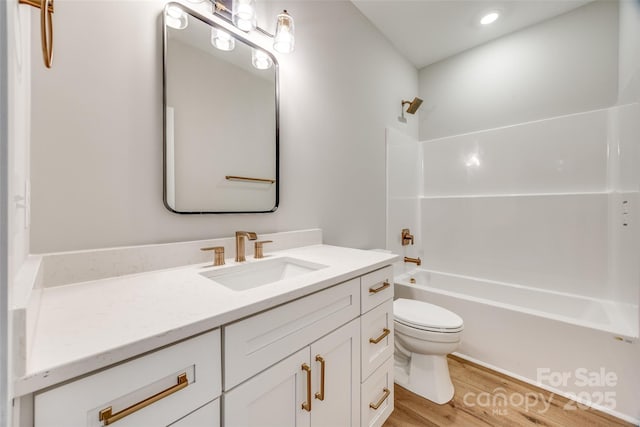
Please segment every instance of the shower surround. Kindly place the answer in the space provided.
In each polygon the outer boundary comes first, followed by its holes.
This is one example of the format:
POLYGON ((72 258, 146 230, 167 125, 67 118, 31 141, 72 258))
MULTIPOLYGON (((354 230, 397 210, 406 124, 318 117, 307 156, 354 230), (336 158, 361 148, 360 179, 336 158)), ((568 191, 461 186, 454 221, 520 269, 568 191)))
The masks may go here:
POLYGON ((403 256, 421 256, 422 268, 397 264, 396 296, 414 298, 438 304, 459 314, 471 328, 465 331, 459 354, 634 422, 639 419, 640 373, 636 367, 640 356, 638 308, 640 300, 640 215, 640 138, 640 103, 625 105, 418 142, 392 129, 387 129, 388 206, 387 248, 403 256), (585 387, 572 381, 559 384, 545 380, 544 372, 574 372, 577 368, 599 373, 601 368, 616 373, 616 384, 608 388, 585 387), (400 229, 410 227, 415 236, 415 246, 400 246, 400 229), (606 391, 615 396, 614 403, 599 398, 606 391))

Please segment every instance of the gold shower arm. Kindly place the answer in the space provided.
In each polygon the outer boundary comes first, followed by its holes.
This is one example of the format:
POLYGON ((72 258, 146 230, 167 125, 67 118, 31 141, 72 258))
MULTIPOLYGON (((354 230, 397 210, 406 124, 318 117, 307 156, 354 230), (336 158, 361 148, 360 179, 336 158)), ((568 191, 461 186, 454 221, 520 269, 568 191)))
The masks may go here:
POLYGON ((53 28, 52 15, 54 12, 53 0, 19 0, 19 4, 23 4, 38 8, 41 10, 41 38, 43 58, 44 63, 47 68, 52 68, 53 44, 53 28))

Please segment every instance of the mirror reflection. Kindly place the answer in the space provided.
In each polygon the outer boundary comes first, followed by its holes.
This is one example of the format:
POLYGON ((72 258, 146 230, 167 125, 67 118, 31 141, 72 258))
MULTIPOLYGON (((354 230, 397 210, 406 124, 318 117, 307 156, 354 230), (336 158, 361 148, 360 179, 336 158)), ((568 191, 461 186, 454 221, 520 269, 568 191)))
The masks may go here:
POLYGON ((165 46, 164 59, 165 152, 164 157, 164 199, 166 207, 177 213, 230 213, 275 211, 278 201, 278 65, 273 55, 201 16, 176 4, 168 4, 165 10, 164 33, 165 46))

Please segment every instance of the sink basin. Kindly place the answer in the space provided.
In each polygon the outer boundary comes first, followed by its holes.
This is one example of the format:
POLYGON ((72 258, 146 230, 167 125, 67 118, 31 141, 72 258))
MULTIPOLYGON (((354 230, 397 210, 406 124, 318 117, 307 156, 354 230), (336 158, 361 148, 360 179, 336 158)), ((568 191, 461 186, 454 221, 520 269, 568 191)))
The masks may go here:
POLYGON ((201 275, 223 286, 235 291, 242 291, 262 286, 309 273, 327 267, 326 265, 318 264, 290 257, 283 257, 251 262, 218 270, 213 270, 201 273, 201 275))

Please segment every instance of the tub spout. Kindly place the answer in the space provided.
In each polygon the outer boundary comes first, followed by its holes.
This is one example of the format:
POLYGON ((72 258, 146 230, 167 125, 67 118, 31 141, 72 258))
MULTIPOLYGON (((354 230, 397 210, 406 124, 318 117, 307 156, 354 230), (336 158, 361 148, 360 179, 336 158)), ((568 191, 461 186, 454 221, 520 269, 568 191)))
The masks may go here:
POLYGON ((414 263, 418 266, 422 265, 421 264, 421 260, 418 256, 418 258, 413 258, 404 256, 404 262, 407 263, 414 263))

